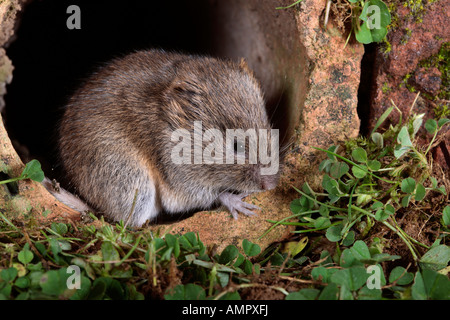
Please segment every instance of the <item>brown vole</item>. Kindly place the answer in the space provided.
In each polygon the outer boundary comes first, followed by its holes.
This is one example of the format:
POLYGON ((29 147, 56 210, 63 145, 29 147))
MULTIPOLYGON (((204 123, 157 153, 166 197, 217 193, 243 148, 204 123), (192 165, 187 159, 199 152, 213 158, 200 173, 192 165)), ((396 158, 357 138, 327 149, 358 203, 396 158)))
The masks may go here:
MULTIPOLYGON (((59 149, 60 161, 73 189, 94 208, 115 220, 126 219, 132 210, 130 225, 139 226, 163 212, 177 214, 196 209, 207 209, 222 204, 237 218, 237 211, 250 216, 257 207, 241 200, 250 193, 274 188, 278 180, 277 170, 268 175, 261 173, 261 169, 273 164, 249 161, 249 157, 257 151, 249 150, 249 144, 243 145, 232 139, 232 159, 239 159, 239 148, 246 151, 246 158, 243 164, 212 164, 197 161, 195 155, 182 158, 193 163, 179 163, 173 159, 180 147, 180 135, 174 137, 174 132, 191 133, 200 125, 202 134, 211 129, 223 134, 223 141, 211 138, 207 141, 192 139, 194 143, 204 148, 210 141, 222 143, 224 152, 223 157, 216 151, 210 154, 224 158, 230 147, 225 138, 228 129, 253 129, 263 131, 271 128, 260 87, 245 63, 238 64, 213 58, 151 50, 136 52, 110 62, 90 77, 69 101, 59 127, 59 149)), ((272 150, 272 161, 278 161, 277 155, 272 150)), ((273 137, 273 131, 269 131, 268 136, 273 137)))

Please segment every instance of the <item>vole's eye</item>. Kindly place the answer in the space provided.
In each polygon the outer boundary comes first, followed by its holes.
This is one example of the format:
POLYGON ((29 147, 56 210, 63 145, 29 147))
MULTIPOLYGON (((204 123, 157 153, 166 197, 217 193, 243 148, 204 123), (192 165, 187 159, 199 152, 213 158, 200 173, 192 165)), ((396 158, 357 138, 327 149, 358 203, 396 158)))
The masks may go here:
POLYGON ((235 154, 245 154, 245 144, 243 144, 243 143, 239 141, 235 141, 234 146, 234 150, 235 154))

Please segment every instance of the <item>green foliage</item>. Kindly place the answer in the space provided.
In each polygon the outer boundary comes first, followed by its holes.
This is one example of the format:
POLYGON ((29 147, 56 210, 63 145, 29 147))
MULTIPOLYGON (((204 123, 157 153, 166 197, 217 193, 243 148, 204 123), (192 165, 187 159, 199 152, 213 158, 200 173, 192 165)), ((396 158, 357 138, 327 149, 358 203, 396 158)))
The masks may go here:
POLYGON ((413 273, 400 266, 393 268, 387 278, 380 263, 384 261, 391 261, 401 258, 397 256, 379 253, 374 247, 368 247, 364 242, 359 240, 351 247, 343 250, 340 255, 333 258, 335 265, 329 259, 313 269, 311 273, 313 280, 321 282, 324 286, 317 286, 313 289, 303 289, 289 294, 285 299, 294 300, 338 300, 353 300, 380 299, 384 296, 402 299, 450 299, 449 287, 450 283, 449 279, 433 270, 426 267, 413 273), (339 266, 337 269, 335 264, 339 266))
POLYGON ((442 223, 444 227, 450 227, 450 206, 446 206, 443 211, 443 216, 442 223))
POLYGON ((440 71, 441 75, 441 88, 436 96, 431 96, 429 100, 437 100, 442 99, 442 103, 437 106, 435 111, 437 119, 450 116, 448 100, 450 100, 450 42, 444 42, 441 47, 438 53, 424 60, 419 63, 419 67, 423 67, 427 70, 432 67, 436 68, 440 71))
MULTIPOLYGON (((3 260, 0 270, 0 299, 136 300, 146 298, 149 293, 148 288, 157 288, 162 279, 175 276, 175 268, 183 274, 182 283, 163 289, 163 298, 169 300, 241 299, 240 290, 264 286, 252 280, 256 275, 273 270, 296 276, 300 266, 309 260, 304 249, 308 241, 304 237, 294 246, 287 246, 286 250, 278 246, 262 252, 259 246, 247 240, 242 241, 242 248, 230 245, 217 254, 208 251, 195 233, 180 235, 167 234, 162 236, 144 231, 132 231, 124 229, 122 222, 113 227, 103 222, 98 228, 90 226, 77 231, 85 239, 73 237, 74 228, 69 224, 55 223, 42 231, 40 239, 30 239, 21 248, 14 244, 8 244, 10 258, 3 260), (70 288, 72 267, 80 267, 80 289, 70 288), (75 252, 73 246, 79 247, 75 252), (3 267, 6 262, 9 266, 3 267)), ((369 247, 363 240, 354 240, 354 232, 344 250, 337 250, 333 256, 324 250, 316 262, 311 262, 310 280, 315 286, 287 292, 281 285, 267 285, 267 289, 280 291, 288 300, 380 299, 385 296, 406 299, 448 299, 449 279, 435 271, 447 266, 449 259, 449 248, 444 245, 436 245, 420 259, 420 269, 413 273, 398 265, 386 275, 380 263, 397 260, 401 257, 382 252, 381 240, 375 237, 369 247), (371 278, 378 277, 376 282, 371 278)), ((322 209, 322 215, 330 214, 322 209)))
POLYGON ((189 284, 176 286, 173 291, 169 294, 166 294, 165 297, 166 300, 204 300, 206 297, 206 292, 201 286, 190 283, 189 284))
MULTIPOLYGON (((347 4, 351 12, 352 26, 347 42, 352 34, 353 32, 357 41, 364 44, 367 44, 375 42, 380 42, 384 40, 388 31, 388 27, 391 22, 391 16, 388 6, 381 0, 367 0, 363 1, 359 0, 348 0, 347 4)), ((287 9, 299 4, 303 0, 299 0, 288 6, 282 7, 278 7, 275 9, 287 9)), ((329 9, 329 5, 331 5, 331 0, 329 0, 327 11, 325 21, 328 21, 329 9)), ((346 6, 340 6, 339 10, 346 10, 346 6)))
MULTIPOLYGON (((338 146, 332 146, 326 150, 317 148, 327 154, 327 158, 321 162, 318 169, 324 172, 322 183, 323 192, 313 191, 306 181, 301 189, 293 188, 301 195, 291 203, 292 217, 299 220, 288 224, 297 226, 296 233, 315 235, 319 233, 324 234, 327 240, 336 244, 337 251, 327 266, 321 265, 313 269, 311 273, 314 280, 328 284, 320 292, 300 290, 289 295, 290 299, 320 299, 324 297, 335 299, 379 299, 383 297, 395 297, 401 299, 445 299, 449 294, 439 288, 449 286, 449 279, 436 272, 447 274, 450 257, 450 249, 446 244, 438 244, 447 237, 450 220, 450 206, 445 206, 440 219, 443 230, 434 246, 430 247, 413 238, 400 228, 397 218, 398 213, 414 210, 431 195, 447 194, 445 188, 438 185, 437 179, 432 176, 431 166, 427 156, 440 131, 450 122, 446 117, 438 120, 430 119, 423 124, 423 115, 412 114, 404 121, 401 116, 396 126, 391 125, 385 132, 376 132, 394 109, 399 109, 394 105, 380 117, 369 139, 359 138, 353 141, 348 141, 344 150, 340 151, 338 146), (402 240, 410 251, 413 261, 420 269, 413 273, 401 266, 394 268, 387 276, 380 267, 382 281, 380 291, 367 288, 367 280, 371 277, 366 273, 367 267, 401 258, 383 253, 380 239, 374 238, 372 244, 369 248, 363 240, 376 226, 386 228, 402 240), (431 138, 425 147, 417 144, 419 130, 423 127, 431 138), (422 256, 418 247, 426 248, 426 252, 422 256)), ((283 221, 275 222, 274 226, 287 222, 283 221)))
POLYGON ((279 9, 287 9, 292 7, 298 4, 304 0, 299 0, 297 1, 296 1, 289 5, 284 7, 276 7, 277 11, 279 9))
POLYGON ((31 160, 31 161, 27 163, 19 179, 30 179, 34 181, 41 182, 44 180, 44 174, 41 168, 41 165, 38 160, 31 160))
MULTIPOLYGON (((127 283, 120 280, 132 278, 132 271, 120 262, 120 256, 116 247, 109 241, 105 240, 102 244, 100 250, 94 254, 83 256, 79 254, 71 253, 72 245, 82 239, 70 237, 64 238, 63 234, 74 231, 71 226, 63 223, 53 223, 50 228, 42 229, 43 240, 34 241, 32 250, 28 241, 18 253, 14 249, 11 253, 11 266, 0 271, 0 299, 70 299, 74 300, 83 299, 142 299, 143 295, 137 292, 135 286, 131 283, 127 283), (70 277, 73 273, 69 266, 77 266, 83 270, 80 276, 80 290, 69 288, 70 277), (42 261, 49 261, 45 262, 56 268, 49 271, 47 266, 43 265, 42 261), (108 262, 117 260, 114 264, 108 262)), ((100 230, 98 236, 104 236, 100 230)))
POLYGON ((252 243, 246 239, 244 239, 242 243, 243 249, 245 254, 250 257, 255 256, 261 253, 261 248, 257 245, 252 243))
POLYGON ((423 268, 427 268, 436 271, 443 269, 447 266, 450 260, 450 247, 445 245, 439 245, 432 248, 422 256, 420 260, 420 264, 423 268))
MULTIPOLYGON (((171 300, 240 299, 246 297, 241 293, 253 288, 276 291, 289 300, 450 299, 449 262, 450 206, 442 205, 442 211, 429 217, 437 234, 434 244, 429 246, 416 239, 400 227, 398 217, 404 213, 422 215, 422 208, 430 204, 429 200, 433 195, 435 207, 438 195, 446 195, 446 190, 433 175, 428 155, 441 130, 450 123, 447 118, 423 120, 424 116, 413 114, 382 132, 377 130, 397 107, 393 106, 382 115, 368 139, 360 138, 346 142, 345 148, 334 146, 320 150, 327 155, 318 168, 323 172, 322 191, 315 191, 306 182, 297 192, 301 195, 290 204, 292 215, 280 221, 274 221, 268 232, 282 223, 297 226, 293 239, 283 244, 274 244, 263 251, 257 244, 245 239, 238 245, 229 245, 219 252, 205 246, 197 234, 191 232, 184 234, 161 234, 144 229, 135 231, 125 228, 123 221, 113 226, 101 220, 94 225, 76 226, 58 221, 31 231, 15 225, 0 212, 0 299, 136 300, 155 297, 171 300), (405 244, 413 258, 410 264, 401 265, 403 257, 387 253, 393 236, 405 244), (336 248, 331 253, 322 249, 320 253, 312 253, 317 243, 326 241, 336 248), (418 133, 423 127, 430 140, 426 146, 418 146, 418 133), (76 272, 79 267, 79 289, 74 287, 73 276, 76 272), (387 239, 381 238, 386 231, 391 233, 387 239), (385 267, 394 261, 394 268, 385 267)), ((31 161, 20 176, 24 179, 40 179, 40 164, 31 161)))
MULTIPOLYGON (((219 254, 208 253, 205 246, 195 233, 188 233, 181 235, 168 234, 161 236, 145 230, 135 232, 125 229, 122 222, 114 227, 102 221, 102 226, 98 228, 91 226, 82 227, 77 233, 83 237, 73 237, 75 231, 71 225, 57 222, 42 230, 39 239, 31 239, 20 248, 17 244, 0 243, 9 250, 10 258, 0 262, 0 299, 86 299, 91 300, 142 299, 146 296, 141 291, 146 287, 157 287, 161 277, 170 276, 174 263, 180 271, 189 274, 188 278, 196 284, 190 282, 163 289, 165 299, 240 299, 238 288, 249 286, 248 278, 260 273, 260 264, 254 262, 254 257, 261 255, 261 247, 247 240, 242 241, 242 250, 233 245, 228 246, 219 254), (80 290, 69 286, 73 274, 72 266, 80 268, 80 290), (236 290, 224 291, 232 282, 237 285, 236 290), (42 262, 52 266, 50 270, 42 262)), ((10 225, 6 224, 0 231, 9 232, 10 225)))
MULTIPOLYGON (((438 120, 430 119, 426 121, 425 128, 432 138, 425 152, 415 145, 416 136, 423 122, 423 115, 412 115, 404 125, 401 118, 399 123, 382 134, 375 131, 394 109, 395 106, 386 111, 376 125, 370 140, 361 139, 348 144, 342 155, 338 154, 338 146, 332 146, 327 150, 316 148, 327 153, 328 157, 320 164, 319 169, 324 171, 322 186, 325 193, 313 192, 306 182, 301 190, 295 189, 302 195, 291 204, 292 212, 301 219, 297 225, 304 229, 296 231, 302 233, 326 229, 325 235, 330 242, 343 242, 352 227, 365 225, 365 233, 378 222, 383 224, 396 233, 409 247, 413 256, 417 258, 417 250, 413 247, 418 241, 409 239, 397 225, 395 215, 398 210, 408 207, 411 203, 422 201, 429 192, 435 192, 446 193, 444 187, 438 187, 436 179, 431 176, 430 167, 426 156, 441 129, 450 122, 446 117, 438 120), (325 214, 316 214, 322 210, 325 214), (404 163, 405 158, 408 163, 404 163)), ((448 212, 443 219, 448 223, 448 212)))
POLYGON ((388 8, 384 2, 380 0, 359 1, 353 0, 348 0, 355 6, 351 9, 354 13, 353 20, 353 28, 356 38, 360 43, 367 44, 374 42, 381 42, 385 37, 387 33, 387 28, 391 21, 391 16, 388 8), (356 16, 360 11, 361 13, 358 18, 356 16), (377 10, 370 10, 373 8, 377 8, 377 10), (362 7, 361 11, 358 10, 362 7))
POLYGON ((44 180, 44 174, 41 168, 41 163, 37 160, 31 160, 31 161, 27 163, 24 169, 19 177, 14 178, 6 180, 0 181, 0 184, 5 184, 17 181, 19 180, 30 179, 34 181, 41 182, 44 180))
POLYGON ((430 269, 425 269, 421 272, 417 272, 415 278, 414 283, 412 286, 411 294, 413 299, 418 300, 450 300, 450 283, 449 279, 445 276, 434 271, 430 269))

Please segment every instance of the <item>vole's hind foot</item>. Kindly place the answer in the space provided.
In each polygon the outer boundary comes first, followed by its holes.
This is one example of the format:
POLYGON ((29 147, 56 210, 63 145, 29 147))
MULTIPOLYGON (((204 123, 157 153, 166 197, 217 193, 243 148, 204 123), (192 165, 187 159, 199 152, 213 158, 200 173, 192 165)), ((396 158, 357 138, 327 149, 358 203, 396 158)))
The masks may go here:
POLYGON ((257 206, 241 200, 248 195, 248 193, 238 194, 226 193, 222 193, 219 197, 219 199, 223 205, 227 208, 232 215, 234 219, 238 219, 238 211, 248 216, 256 215, 257 214, 251 210, 257 210, 261 209, 257 206))

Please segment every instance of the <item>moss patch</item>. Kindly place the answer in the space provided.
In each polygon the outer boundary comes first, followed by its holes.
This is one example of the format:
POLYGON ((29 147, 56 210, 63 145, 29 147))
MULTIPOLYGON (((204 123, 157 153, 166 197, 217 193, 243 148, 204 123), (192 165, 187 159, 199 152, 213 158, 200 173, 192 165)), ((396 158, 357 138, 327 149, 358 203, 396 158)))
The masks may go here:
POLYGON ((442 82, 441 88, 437 98, 445 100, 450 100, 450 42, 444 42, 439 52, 435 55, 427 59, 420 62, 419 66, 427 69, 431 67, 436 67, 442 74, 441 78, 442 82))

